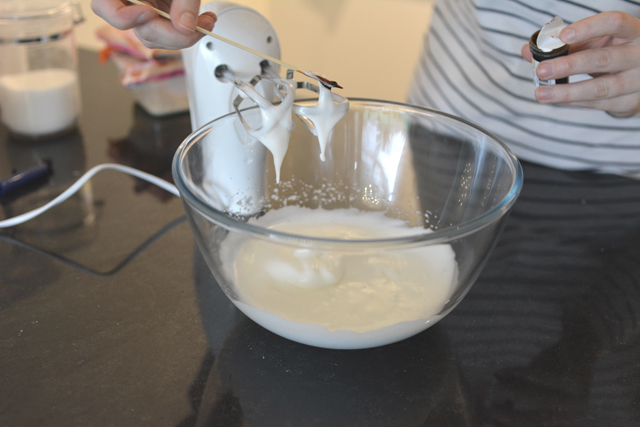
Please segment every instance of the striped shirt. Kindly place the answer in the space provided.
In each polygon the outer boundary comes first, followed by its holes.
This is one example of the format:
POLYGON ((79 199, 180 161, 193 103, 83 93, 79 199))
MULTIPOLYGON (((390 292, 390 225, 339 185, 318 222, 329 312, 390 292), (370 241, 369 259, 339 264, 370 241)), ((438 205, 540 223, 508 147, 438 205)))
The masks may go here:
MULTIPOLYGON (((574 423, 565 424, 584 427, 609 426, 623 427, 640 426, 640 413, 637 409, 637 398, 640 394, 640 287, 640 182, 619 176, 555 170, 524 162, 525 184, 499 242, 485 268, 467 296, 454 311, 441 321, 453 341, 464 374, 475 393, 482 395, 482 391, 499 389, 498 371, 519 368, 521 373, 531 374, 534 380, 523 387, 537 391, 535 379, 540 379, 530 367, 540 362, 540 355, 558 343, 564 342, 582 349, 577 343, 582 340, 603 350, 595 361, 577 356, 571 362, 584 381, 589 383, 584 413, 575 415, 574 423), (571 334, 572 327, 580 332, 571 334)), ((580 383, 567 372, 561 370, 545 384, 553 391, 580 383)), ((541 372, 552 372, 555 365, 562 366, 562 358, 557 355, 541 368, 541 372)), ((499 396, 489 394, 484 404, 488 407, 502 403, 499 396)), ((524 407, 522 415, 535 412, 530 405, 524 407)), ((568 411, 570 404, 558 402, 557 406, 568 411)), ((516 424, 511 425, 552 425, 546 423, 516 424)), ((544 407, 535 408, 543 413, 544 407)))
POLYGON ((556 168, 571 170, 588 170, 621 174, 640 174, 640 115, 628 118, 615 118, 602 111, 540 104, 534 99, 533 66, 522 59, 520 50, 532 34, 555 16, 561 16, 568 24, 606 10, 620 10, 640 18, 640 1, 622 0, 541 0, 537 1, 513 0, 440 0, 436 4, 430 30, 425 37, 423 53, 410 90, 409 102, 448 112, 473 122, 495 134, 508 144, 519 158, 556 168))

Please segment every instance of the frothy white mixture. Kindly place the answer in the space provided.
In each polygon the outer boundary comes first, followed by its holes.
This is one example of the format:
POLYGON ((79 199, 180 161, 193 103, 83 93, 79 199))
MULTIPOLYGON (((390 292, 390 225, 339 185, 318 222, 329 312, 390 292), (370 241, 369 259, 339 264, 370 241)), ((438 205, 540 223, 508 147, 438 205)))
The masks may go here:
POLYGON ((243 83, 238 87, 248 96, 257 103, 260 109, 263 124, 257 130, 248 130, 248 133, 259 141, 272 153, 276 175, 276 182, 280 182, 280 174, 281 166, 289 144, 290 135, 295 126, 292 121, 292 109, 303 119, 311 123, 310 130, 318 137, 321 153, 320 158, 324 161, 327 142, 335 125, 345 116, 349 108, 349 104, 346 98, 335 96, 331 91, 320 84, 318 104, 312 107, 302 106, 294 106, 295 93, 296 89, 291 81, 282 81, 286 93, 281 103, 276 105, 272 104, 260 95, 251 85, 243 83))
POLYGON ((313 125, 315 129, 314 133, 318 138, 321 154, 320 152, 320 159, 325 162, 325 153, 326 147, 329 137, 335 126, 347 113, 349 108, 349 104, 347 98, 338 97, 334 97, 334 94, 327 88, 320 84, 319 87, 319 97, 317 106, 294 106, 295 113, 310 121, 313 125))
MULTIPOLYGON (((457 265, 454 252, 450 245, 436 245, 416 248, 350 252, 337 250, 324 251, 277 244, 236 234, 230 235, 220 246, 224 274, 235 286, 240 301, 234 301, 239 308, 267 329, 300 342, 331 348, 361 348, 390 343, 410 336, 426 328, 428 323, 439 317, 457 282, 457 265)), ((365 212, 354 209, 326 210, 289 206, 266 214, 252 223, 268 229, 299 235, 348 240, 380 239, 429 233, 423 227, 411 228, 403 221, 385 216, 383 212, 365 212)))
POLYGON ((256 91, 254 87, 243 82, 239 88, 258 104, 261 114, 262 120, 262 124, 258 129, 247 131, 251 136, 257 139, 272 153, 276 175, 276 181, 280 182, 280 173, 281 165, 288 148, 290 135, 295 126, 292 120, 292 109, 295 96, 295 88, 290 82, 282 81, 286 94, 281 104, 275 105, 265 99, 256 91))

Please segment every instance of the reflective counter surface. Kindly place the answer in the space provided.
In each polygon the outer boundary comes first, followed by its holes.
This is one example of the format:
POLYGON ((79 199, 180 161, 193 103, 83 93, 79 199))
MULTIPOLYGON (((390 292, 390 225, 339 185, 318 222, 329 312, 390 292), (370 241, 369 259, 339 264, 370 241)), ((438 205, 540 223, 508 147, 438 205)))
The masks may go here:
MULTIPOLYGON (((261 328, 237 311, 218 287, 197 250, 179 199, 129 176, 112 171, 100 173, 73 198, 28 223, 0 231, 0 426, 78 425, 123 426, 640 426, 640 181, 615 176, 559 171, 524 163, 525 185, 494 253, 474 287, 456 309, 433 328, 400 343, 368 350, 346 351, 319 349, 288 341, 261 328)), ((172 154, 190 130, 188 113, 154 119, 134 104, 130 93, 120 87, 113 65, 99 66, 96 53, 80 51, 83 112, 77 131, 46 142, 18 141, 0 126, 0 178, 45 158, 52 162, 53 175, 0 199, 0 218, 4 219, 40 206, 68 187, 88 168, 107 161, 129 165, 169 179, 172 154)))

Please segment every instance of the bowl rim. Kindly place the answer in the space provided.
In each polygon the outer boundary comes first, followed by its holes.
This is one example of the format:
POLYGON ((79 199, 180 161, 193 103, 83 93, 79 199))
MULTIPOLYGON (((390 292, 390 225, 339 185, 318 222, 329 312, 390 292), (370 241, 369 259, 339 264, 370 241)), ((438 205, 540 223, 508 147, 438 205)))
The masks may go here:
MULTIPOLYGON (((190 190, 183 180, 180 167, 181 161, 189 148, 210 131, 215 124, 237 114, 232 112, 211 120, 188 135, 175 152, 172 164, 172 174, 182 200, 208 219, 227 230, 275 242, 294 244, 298 246, 319 248, 326 247, 369 247, 374 248, 448 243, 476 232, 502 218, 514 204, 521 191, 523 183, 523 171, 519 161, 507 144, 490 132, 471 122, 448 113, 426 107, 400 102, 354 97, 348 101, 363 104, 381 104, 410 109, 418 112, 445 117, 472 127, 488 137, 487 142, 495 145, 499 148, 513 171, 513 179, 509 191, 498 204, 486 212, 472 219, 459 224, 433 230, 425 228, 425 232, 413 235, 389 238, 346 240, 306 236, 282 232, 257 226, 231 216, 206 204, 190 190)), ((318 101, 315 99, 300 99, 295 102, 318 101)), ((253 106, 241 111, 258 108, 253 106)))

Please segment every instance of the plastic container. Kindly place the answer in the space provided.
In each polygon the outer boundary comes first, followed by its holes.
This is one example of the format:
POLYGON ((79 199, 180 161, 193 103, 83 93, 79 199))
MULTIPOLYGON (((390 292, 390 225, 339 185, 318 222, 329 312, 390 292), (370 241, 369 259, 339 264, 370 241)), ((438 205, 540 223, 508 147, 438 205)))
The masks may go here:
POLYGON ((2 121, 14 135, 38 139, 57 135, 74 129, 80 113, 80 94, 77 70, 77 48, 73 33, 74 25, 82 21, 82 14, 79 6, 76 2, 68 0, 31 0, 27 1, 5 0, 0 3, 0 99, 0 113, 2 121))
POLYGON ((160 117, 189 111, 189 106, 184 74, 158 80, 154 80, 146 82, 136 86, 132 90, 133 94, 136 101, 146 112, 153 116, 160 117))

